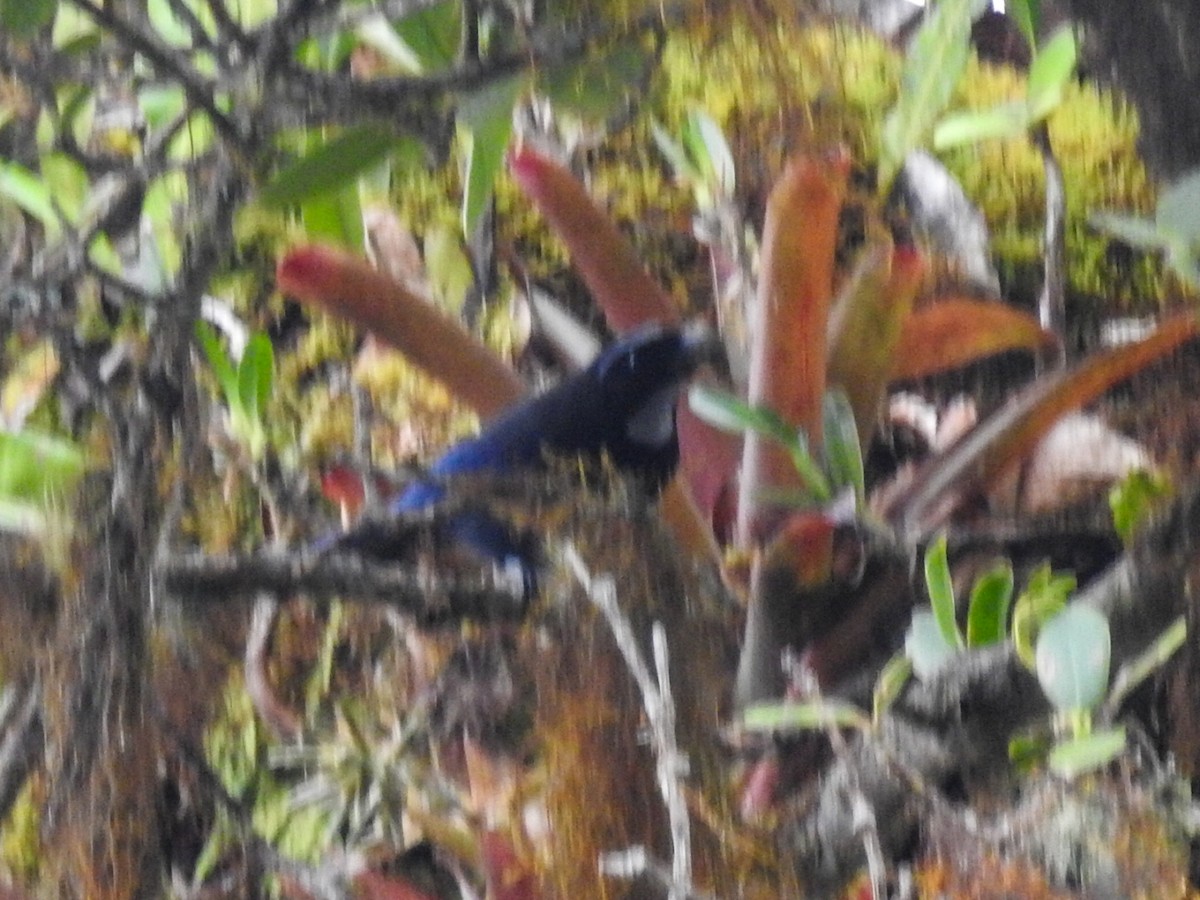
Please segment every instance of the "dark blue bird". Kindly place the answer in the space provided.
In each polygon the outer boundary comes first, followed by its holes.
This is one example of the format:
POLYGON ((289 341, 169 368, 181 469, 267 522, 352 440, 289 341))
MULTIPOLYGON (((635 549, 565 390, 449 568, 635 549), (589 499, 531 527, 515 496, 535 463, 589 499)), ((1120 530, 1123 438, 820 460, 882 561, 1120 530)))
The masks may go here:
MULTIPOLYGON (((714 356, 715 342, 710 330, 698 324, 675 328, 651 326, 624 337, 606 348, 590 365, 541 394, 519 402, 488 424, 478 436, 455 445, 430 467, 428 476, 411 484, 388 508, 392 514, 412 513, 431 506, 446 496, 446 480, 460 475, 531 471, 544 467, 549 458, 582 458, 590 464, 605 457, 653 496, 667 483, 677 466, 679 455, 675 424, 675 405, 681 390, 698 365, 714 356)), ((449 527, 452 539, 503 567, 519 566, 527 596, 536 592, 536 547, 531 535, 519 533, 482 507, 470 507, 454 514, 449 527)), ((396 549, 378 524, 366 523, 338 539, 334 545, 382 559, 396 558, 396 549)))

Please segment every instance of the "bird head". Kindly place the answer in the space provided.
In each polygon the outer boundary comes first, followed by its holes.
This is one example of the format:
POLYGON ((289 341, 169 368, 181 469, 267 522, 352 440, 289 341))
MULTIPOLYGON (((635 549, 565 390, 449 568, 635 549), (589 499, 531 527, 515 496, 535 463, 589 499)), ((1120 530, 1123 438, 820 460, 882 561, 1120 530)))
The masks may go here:
POLYGON ((715 358, 720 346, 712 330, 698 321, 679 327, 648 326, 622 338, 605 349, 590 367, 599 386, 604 420, 618 431, 609 439, 609 449, 619 466, 627 461, 621 457, 628 453, 635 468, 640 454, 662 453, 670 457, 668 466, 673 467, 677 454, 675 424, 675 406, 682 388, 700 365, 715 358))

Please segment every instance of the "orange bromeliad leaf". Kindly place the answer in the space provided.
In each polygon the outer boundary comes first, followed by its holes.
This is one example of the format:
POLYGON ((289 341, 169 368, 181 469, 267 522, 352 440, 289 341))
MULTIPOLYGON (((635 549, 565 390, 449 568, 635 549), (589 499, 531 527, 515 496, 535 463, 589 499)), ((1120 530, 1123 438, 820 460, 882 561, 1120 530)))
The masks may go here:
MULTIPOLYGON (((769 408, 806 433, 812 446, 820 447, 823 397, 826 377, 826 329, 832 290, 838 216, 846 186, 850 159, 842 152, 831 159, 801 157, 791 160, 769 197, 765 221, 757 308, 752 325, 748 397, 750 404, 769 408)), ((787 453, 768 439, 752 432, 745 439, 738 517, 739 539, 749 544, 762 511, 759 496, 764 487, 797 487, 801 484, 787 453)))
POLYGON ((351 255, 327 247, 312 245, 290 250, 277 265, 278 288, 304 300, 316 302, 339 317, 363 327, 403 353, 412 362, 442 382, 454 395, 484 418, 492 417, 527 392, 524 383, 507 363, 468 333, 459 323, 398 282, 351 255))
POLYGON ((926 462, 910 486, 889 508, 886 515, 906 537, 918 540, 943 524, 963 500, 985 490, 1014 465, 1027 456, 1063 414, 1093 400, 1110 387, 1148 366, 1200 332, 1200 324, 1191 313, 1171 317, 1148 337, 1136 343, 1098 353, 1069 368, 1041 377, 951 447, 926 462))
POLYGON ((895 356, 891 376, 894 380, 917 378, 965 365, 990 355, 1013 349, 1034 350, 1056 346, 1058 340, 1052 333, 1042 328, 1034 317, 998 302, 973 300, 964 298, 945 298, 913 313, 905 323, 900 340, 905 352, 895 356))
POLYGON ((573 266, 583 279, 614 331, 623 333, 652 321, 671 323, 679 320, 679 314, 670 296, 645 269, 629 243, 618 230, 609 215, 597 205, 581 183, 567 169, 524 146, 511 156, 510 168, 517 183, 547 219, 569 250, 573 266))
POLYGON ((876 427, 879 411, 890 375, 895 366, 900 338, 925 272, 925 262, 919 251, 907 246, 892 248, 888 240, 866 250, 854 275, 843 290, 831 315, 828 330, 829 345, 828 382, 844 389, 854 413, 860 445, 866 447, 876 427))

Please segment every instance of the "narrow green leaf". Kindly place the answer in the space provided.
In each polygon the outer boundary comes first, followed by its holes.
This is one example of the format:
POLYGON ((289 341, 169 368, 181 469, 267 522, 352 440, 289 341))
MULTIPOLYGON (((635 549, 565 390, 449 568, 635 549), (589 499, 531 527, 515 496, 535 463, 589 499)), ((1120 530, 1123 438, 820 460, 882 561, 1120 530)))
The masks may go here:
POLYGON ((1107 619, 1094 608, 1076 602, 1067 606, 1056 616, 1044 624, 1038 637, 1036 649, 1036 672, 1043 691, 1059 711, 1090 710, 1102 700, 1108 684, 1111 640, 1107 619))
POLYGON ((835 487, 852 487, 857 505, 860 509, 865 502, 865 479, 863 458, 858 439, 857 425, 848 397, 843 389, 835 387, 827 391, 823 401, 823 430, 825 441, 825 454, 829 475, 835 487))
POLYGON ((977 647, 995 644, 1005 640, 1008 614, 1013 595, 1014 583, 1012 567, 1006 560, 987 572, 974 583, 969 603, 966 640, 968 647, 977 647))
POLYGON ((1089 218, 1089 223, 1092 227, 1110 234, 1119 240, 1135 248, 1147 250, 1157 250, 1163 248, 1169 240, 1157 223, 1148 219, 1111 213, 1094 213, 1089 218))
POLYGON ((1036 49, 1038 42, 1038 34, 1041 24, 1041 5, 1040 0, 1008 0, 1006 7, 1007 14, 1013 18, 1026 40, 1030 49, 1036 49))
POLYGON ((1010 138, 1023 134, 1031 124, 1028 108, 1024 102, 1011 102, 986 110, 951 114, 938 123, 933 136, 933 145, 937 150, 985 140, 1010 138))
POLYGON ((1137 529, 1159 502, 1171 495, 1174 490, 1170 479, 1166 474, 1137 469, 1126 476, 1109 491, 1108 499, 1115 529, 1125 545, 1129 543, 1137 529))
POLYGON ((780 440, 788 451, 793 465, 804 484, 816 497, 820 503, 825 503, 832 499, 833 492, 828 480, 818 463, 809 450, 807 438, 803 432, 789 429, 789 433, 780 440))
POLYGON ((943 532, 929 545, 924 558, 924 575, 934 617, 940 632, 947 643, 954 647, 962 648, 964 644, 963 637, 957 625, 954 592, 947 554, 947 538, 943 532))
POLYGON ((524 75, 516 75, 493 83, 464 97, 459 103, 458 118, 469 134, 466 182, 463 203, 463 234, 469 234, 490 200, 496 176, 502 167, 512 130, 513 105, 527 83, 524 75))
POLYGON ((277 208, 302 203, 312 199, 324 197, 352 186, 353 179, 381 161, 397 146, 397 138, 388 130, 375 125, 368 124, 353 127, 344 131, 282 169, 261 192, 261 200, 267 206, 277 208))
POLYGON ((921 145, 936 119, 946 107, 960 79, 969 55, 971 23, 987 8, 988 0, 941 0, 931 9, 927 7, 924 20, 907 53, 903 69, 900 94, 895 105, 885 119, 881 132, 882 143, 880 161, 879 190, 886 193, 908 154, 921 145))
POLYGON ((947 640, 933 612, 928 610, 916 610, 913 615, 911 623, 905 639, 905 655, 911 662, 913 671, 919 680, 926 682, 933 678, 961 651, 957 644, 947 640))
POLYGON ((1173 654, 1183 646, 1187 638, 1188 630, 1186 618, 1180 616, 1142 652, 1121 667, 1114 678, 1112 687, 1106 700, 1104 709, 1109 720, 1116 715, 1127 696, 1168 661, 1173 654))
POLYGON ((61 223, 51 198, 52 194, 42 179, 17 163, 0 161, 0 196, 8 199, 39 221, 46 230, 47 235, 52 238, 57 237, 61 231, 61 223))
POLYGON ((196 336, 222 391, 226 404, 231 406, 239 402, 239 377, 214 328, 206 321, 198 321, 196 325, 196 336))
POLYGON ((17 38, 30 37, 53 21, 57 8, 57 0, 0 0, 0 23, 17 38))
POLYGON ((794 440, 794 431, 770 410, 748 404, 729 393, 698 383, 690 388, 688 398, 690 407, 695 414, 709 424, 723 431, 741 435, 751 430, 789 444, 794 440))
POLYGON ((732 152, 722 131, 715 121, 703 109, 694 109, 689 116, 695 124, 693 127, 705 150, 705 156, 708 162, 715 187, 722 196, 731 197, 736 187, 736 172, 732 152))
POLYGON ((873 722, 877 725, 903 691, 915 670, 909 656, 901 653, 894 656, 886 663, 877 678, 873 692, 872 709, 873 722))
POLYGON ((1065 26, 1056 31, 1044 45, 1036 52, 1029 69, 1027 87, 1030 104, 1036 107, 1038 96, 1053 91, 1059 91, 1070 79, 1075 69, 1077 58, 1077 47, 1073 27, 1065 26))
POLYGON ((683 144, 673 138, 661 124, 656 121, 652 123, 652 134, 656 145, 668 162, 677 181, 686 184, 696 184, 702 180, 702 175, 697 167, 690 158, 683 144))
POLYGON ((1050 770, 1061 777, 1071 779, 1093 771, 1113 761, 1123 753, 1126 745, 1126 734, 1124 726, 1114 729, 1094 733, 1058 744, 1050 751, 1047 761, 1050 770))
POLYGON ((847 702, 828 699, 799 703, 771 703, 754 705, 744 710, 742 724, 746 729, 754 731, 784 731, 825 729, 839 727, 866 729, 870 728, 870 721, 859 708, 847 702))
POLYGON ((1036 669, 1035 642, 1042 625, 1065 606, 1067 598, 1075 589, 1076 583, 1073 575, 1055 575, 1048 564, 1041 564, 1031 575, 1025 588, 1017 599, 1013 613, 1012 636, 1017 654, 1029 670, 1036 669))

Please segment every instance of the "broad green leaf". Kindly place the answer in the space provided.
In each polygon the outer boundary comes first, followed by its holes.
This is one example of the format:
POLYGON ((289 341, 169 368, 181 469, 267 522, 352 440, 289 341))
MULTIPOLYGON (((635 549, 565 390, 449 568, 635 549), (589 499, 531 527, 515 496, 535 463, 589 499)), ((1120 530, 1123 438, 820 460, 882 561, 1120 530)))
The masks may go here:
POLYGON ((855 417, 848 398, 842 389, 835 387, 826 392, 823 404, 823 432, 825 440, 825 457, 829 476, 835 487, 852 487, 859 509, 865 501, 865 483, 864 466, 855 417))
POLYGON ((349 188, 335 193, 309 199, 301 205, 301 217, 309 237, 314 240, 325 239, 357 252, 363 247, 364 233, 361 206, 357 189, 349 188))
POLYGON ((1110 490, 1108 499, 1115 529, 1124 543, 1128 544, 1137 529, 1157 503, 1171 495, 1173 488, 1170 478, 1164 474, 1139 469, 1130 473, 1110 490))
POLYGON ((123 275, 123 268, 121 260, 108 235, 103 233, 97 233, 88 247, 88 257, 92 263, 110 274, 123 275))
POLYGON ((17 163, 0 161, 0 197, 10 200, 41 223, 49 237, 56 238, 61 232, 61 222, 53 204, 51 191, 40 177, 17 163))
POLYGON ((886 193, 908 154, 919 147, 952 96, 966 65, 970 49, 969 37, 973 22, 987 8, 989 0, 941 0, 931 9, 927 7, 924 20, 906 55, 902 75, 900 94, 895 105, 885 119, 881 132, 882 143, 880 161, 879 190, 886 193))
POLYGON ((1190 243, 1200 238, 1200 169, 1193 169, 1170 186, 1160 197, 1156 210, 1156 222, 1161 230, 1176 233, 1190 243))
POLYGON ((612 115, 644 77, 650 58, 648 51, 639 41, 626 40, 599 54, 554 66, 539 74, 538 90, 547 96, 555 106, 569 111, 586 120, 602 121, 612 115))
POLYGON ((1096 229, 1109 233, 1121 241, 1135 248, 1147 250, 1159 250, 1167 243, 1167 238, 1156 222, 1145 218, 1129 216, 1112 213, 1094 213, 1089 218, 1089 224, 1096 229))
POLYGON ((191 33, 187 26, 176 16, 168 0, 147 0, 145 9, 149 20, 160 40, 179 48, 191 46, 192 40, 191 33))
POLYGON ((138 93, 138 103, 148 127, 152 130, 158 130, 174 119, 185 107, 186 99, 183 89, 176 85, 155 84, 144 87, 138 93))
POLYGON ((938 123, 934 131, 933 146, 938 150, 983 140, 1008 138, 1023 134, 1031 124, 1029 109, 1024 102, 1014 101, 985 110, 951 114, 938 123))
POLYGON ((1123 753, 1126 745, 1126 734, 1124 726, 1110 730, 1093 733, 1055 745, 1048 755, 1047 764, 1051 771, 1063 778, 1071 779, 1095 770, 1111 762, 1123 753))
POLYGON ((449 67, 456 59, 461 31, 461 0, 445 0, 404 16, 394 26, 396 33, 411 51, 418 65, 418 72, 430 72, 449 67))
MULTIPOLYGON (((1069 26, 1063 26, 1035 53, 1029 69, 1027 87, 1028 102, 1031 110, 1042 110, 1053 97, 1051 108, 1058 103, 1064 86, 1068 83, 1074 71, 1077 59, 1077 48, 1073 29, 1069 26)), ((1039 118, 1050 111, 1039 112, 1039 118)))
POLYGON ((17 37, 22 38, 32 36, 40 29, 53 21, 57 7, 57 0, 0 0, 0 25, 17 37))
POLYGON ((426 232, 424 240, 424 253, 425 267, 434 296, 443 308, 456 313, 460 311, 467 294, 475 281, 471 263, 462 247, 462 234, 445 225, 435 224, 426 232))
POLYGON ((263 332, 256 332, 249 338, 238 367, 238 395, 242 405, 250 419, 261 419, 271 395, 274 371, 274 360, 273 349, 269 336, 263 332))
POLYGON ((210 324, 204 321, 198 321, 196 325, 196 336, 222 391, 227 404, 232 405, 240 401, 240 382, 238 374, 215 330, 210 324))
POLYGON ((352 186, 354 178, 384 159, 397 146, 397 139, 390 131, 375 125, 368 124, 349 128, 282 169, 261 192, 262 203, 277 208, 327 196, 352 186))
POLYGON ((63 153, 53 153, 43 156, 40 162, 42 180, 49 194, 68 222, 78 224, 88 197, 90 187, 87 172, 79 162, 63 153))
POLYGON ((947 555, 947 539, 943 532, 929 545, 924 558, 924 575, 934 617, 944 640, 953 647, 962 648, 965 643, 957 625, 954 593, 947 555))
POLYGON ((801 703, 771 703, 752 705, 743 712, 742 726, 751 731, 783 731, 825 729, 839 727, 866 729, 870 727, 870 721, 858 707, 847 702, 829 699, 822 699, 801 703))
POLYGON ((59 9, 55 18, 52 39, 53 45, 56 50, 66 53, 80 53, 92 50, 99 39, 100 33, 93 19, 82 10, 67 3, 59 9))
POLYGON ((934 614, 927 610, 919 610, 914 613, 905 641, 905 655, 912 665, 912 670, 919 680, 928 681, 934 677, 961 651, 957 645, 947 640, 934 614))
POLYGON ((1013 18, 1026 40, 1030 49, 1036 49, 1038 42, 1037 38, 1041 23, 1041 0, 1009 0, 1006 4, 1006 13, 1013 18))
MULTIPOLYGON (((43 515, 67 493, 75 487, 84 472, 85 462, 81 449, 73 442, 55 435, 26 429, 18 432, 0 431, 0 499, 8 503, 13 514, 10 525, 17 526, 25 514, 43 515)), ((31 521, 32 531, 38 527, 31 521)))
POLYGON ((1012 566, 1007 562, 1002 562, 982 575, 973 586, 969 603, 966 640, 968 647, 978 647, 999 643, 1005 639, 1008 614, 1013 594, 1014 584, 1012 566))
POLYGON ((467 130, 469 144, 466 181, 463 203, 463 234, 470 234, 491 198, 495 179, 502 166, 512 130, 513 105, 527 83, 524 75, 516 75, 490 84, 462 98, 458 110, 459 123, 467 130))
POLYGON ((1078 603, 1068 605, 1056 616, 1045 623, 1038 637, 1036 651, 1036 672, 1043 691, 1057 710, 1064 711, 1090 710, 1102 700, 1107 689, 1111 648, 1111 637, 1107 619, 1094 608, 1078 603))

